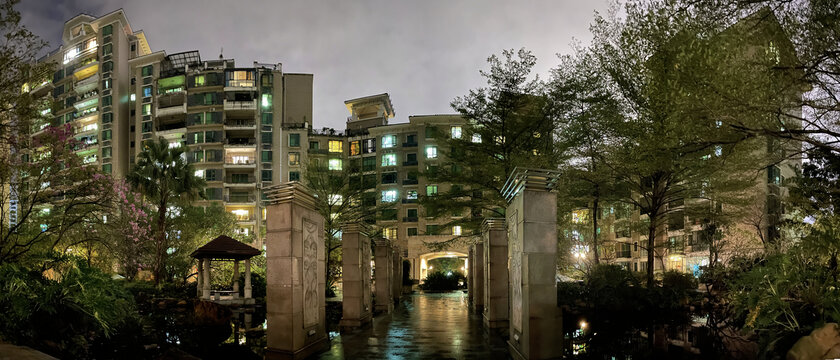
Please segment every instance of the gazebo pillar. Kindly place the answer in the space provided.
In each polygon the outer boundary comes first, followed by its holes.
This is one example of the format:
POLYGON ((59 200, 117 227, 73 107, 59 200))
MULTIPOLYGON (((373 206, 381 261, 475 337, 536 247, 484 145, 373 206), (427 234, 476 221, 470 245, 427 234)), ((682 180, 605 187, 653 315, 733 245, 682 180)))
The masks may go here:
POLYGON ((210 300, 210 276, 211 258, 203 258, 204 264, 203 270, 204 276, 203 274, 202 295, 202 299, 210 300))
POLYGON ((238 259, 234 259, 234 263, 233 284, 233 298, 238 300, 239 296, 239 261, 238 259))
POLYGON ((250 259, 250 258, 246 259, 245 260, 245 276, 244 295, 244 299, 248 299, 252 298, 251 272, 250 259))
POLYGON ((196 296, 200 298, 202 297, 203 285, 203 278, 204 280, 203 271, 203 259, 197 259, 198 261, 197 269, 197 273, 196 292, 197 290, 196 296))

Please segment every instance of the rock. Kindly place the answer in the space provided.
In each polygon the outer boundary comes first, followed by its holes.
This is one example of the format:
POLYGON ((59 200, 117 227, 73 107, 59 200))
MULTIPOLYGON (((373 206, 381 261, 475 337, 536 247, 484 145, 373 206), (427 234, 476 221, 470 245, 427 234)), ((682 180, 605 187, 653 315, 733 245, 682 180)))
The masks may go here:
POLYGON ((814 330, 807 336, 803 337, 798 341, 794 345, 788 352, 786 358, 789 360, 817 360, 840 357, 840 326, 835 323, 829 323, 824 326, 814 330))
POLYGON ((25 346, 17 346, 10 344, 0 343, 0 360, 57 360, 56 358, 25 346))

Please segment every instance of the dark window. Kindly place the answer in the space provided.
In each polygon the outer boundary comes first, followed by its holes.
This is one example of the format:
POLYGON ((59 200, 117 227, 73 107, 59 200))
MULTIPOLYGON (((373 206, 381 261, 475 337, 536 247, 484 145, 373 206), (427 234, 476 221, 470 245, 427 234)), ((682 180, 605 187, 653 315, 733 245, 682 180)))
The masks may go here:
POLYGON ((108 95, 109 96, 104 96, 102 99, 102 106, 111 106, 112 104, 112 96, 108 95))
POLYGON ((53 78, 53 82, 56 83, 63 79, 64 77, 64 70, 62 69, 58 69, 54 74, 53 78))
POLYGON ((263 150, 261 153, 261 161, 264 162, 271 162, 272 160, 272 151, 268 150, 263 150))
POLYGON ((375 170, 376 166, 376 158, 374 157, 364 157, 362 161, 362 171, 371 171, 375 170))
POLYGON ((111 123, 113 119, 113 114, 111 113, 104 113, 102 116, 102 122, 105 123, 111 123))
POLYGON ((388 172, 386 173, 382 173, 382 183, 385 184, 393 184, 397 182, 397 172, 388 172))
POLYGON ((149 65, 142 68, 142 76, 144 77, 148 76, 152 76, 153 72, 153 66, 151 65, 149 65))
POLYGON ((396 220, 397 218, 397 210, 395 209, 386 209, 381 211, 381 219, 384 220, 396 220))
POLYGON ((102 28, 102 36, 111 35, 113 31, 113 29, 112 25, 107 25, 102 28))
POLYGON ((416 228, 407 228, 407 235, 410 236, 417 236, 418 234, 418 229, 416 228))
POLYGON ((272 142, 272 133, 270 132, 261 132, 261 142, 265 144, 271 144, 272 142))
POLYGON ((271 113, 262 113, 261 116, 261 123, 265 125, 272 125, 273 123, 273 114, 271 113))
POLYGON ((103 46, 102 49, 103 56, 108 55, 112 53, 112 44, 107 44, 103 46))
POLYGON ((293 172, 289 172, 289 181, 300 181, 300 172, 296 171, 291 171, 293 172))
POLYGON ((103 164, 102 167, 104 173, 109 174, 112 172, 112 164, 103 164))
POLYGON ((300 147, 300 134, 289 134, 289 147, 300 147))
POLYGON ((272 181, 272 170, 262 170, 261 175, 261 180, 264 181, 268 181, 268 182, 272 181))
POLYGON ((222 199, 223 189, 221 188, 206 188, 206 196, 208 200, 220 200, 222 199))
POLYGON ((312 150, 318 150, 319 148, 319 142, 317 141, 310 141, 309 144, 309 149, 312 150))
POLYGON ((112 71, 113 69, 113 62, 111 61, 107 61, 103 63, 102 70, 104 72, 112 71))
POLYGON ((136 51, 136 43, 132 42, 131 45, 131 50, 132 52, 136 51))
POLYGON ((108 129, 110 130, 106 130, 102 131, 102 141, 111 140, 112 130, 108 129))

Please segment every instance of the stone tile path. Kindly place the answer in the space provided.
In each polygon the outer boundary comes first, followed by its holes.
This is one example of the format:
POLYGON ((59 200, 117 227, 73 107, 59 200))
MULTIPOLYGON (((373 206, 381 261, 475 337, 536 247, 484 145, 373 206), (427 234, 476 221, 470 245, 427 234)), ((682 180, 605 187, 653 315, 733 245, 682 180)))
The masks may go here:
POLYGON ((503 338, 486 334, 481 324, 481 316, 470 311, 467 304, 467 294, 460 292, 443 294, 416 294, 403 297, 402 304, 396 308, 392 316, 382 315, 375 317, 371 327, 333 337, 331 349, 321 355, 320 359, 330 360, 335 359, 510 359, 503 338))

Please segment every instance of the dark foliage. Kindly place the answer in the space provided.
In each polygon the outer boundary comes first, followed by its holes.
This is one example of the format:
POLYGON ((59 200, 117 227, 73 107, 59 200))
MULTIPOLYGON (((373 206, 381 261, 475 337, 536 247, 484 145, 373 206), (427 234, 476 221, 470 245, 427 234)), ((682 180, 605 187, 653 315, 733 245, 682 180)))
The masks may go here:
POLYGON ((426 291, 450 291, 464 287, 458 283, 466 284, 466 279, 463 273, 456 271, 450 271, 444 272, 438 271, 428 274, 424 282, 419 286, 426 291))

